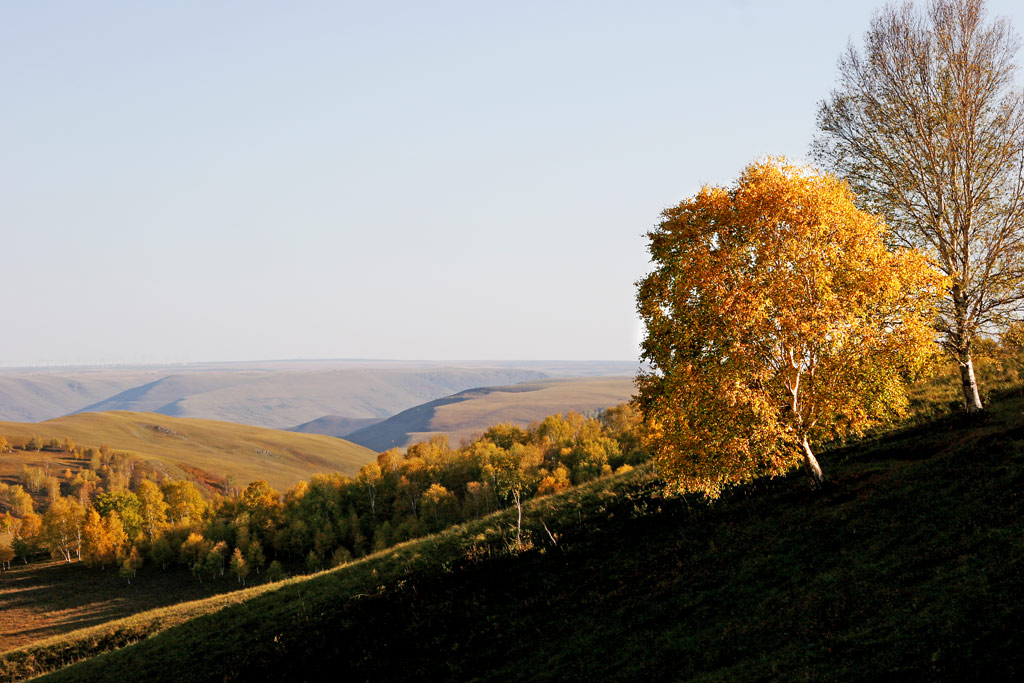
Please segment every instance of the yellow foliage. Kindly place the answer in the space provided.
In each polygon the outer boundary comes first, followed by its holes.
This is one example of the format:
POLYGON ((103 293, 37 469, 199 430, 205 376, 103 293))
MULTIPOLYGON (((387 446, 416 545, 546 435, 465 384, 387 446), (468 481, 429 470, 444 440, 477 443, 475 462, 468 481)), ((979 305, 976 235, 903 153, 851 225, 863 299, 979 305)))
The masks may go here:
POLYGON ((917 251, 887 251, 883 221, 856 208, 848 187, 832 176, 773 159, 749 165, 733 188, 705 187, 696 196, 664 212, 662 223, 648 234, 655 270, 638 284, 638 309, 647 327, 642 353, 653 369, 638 376, 639 401, 646 419, 646 438, 662 471, 677 489, 717 497, 726 486, 786 472, 810 458, 810 445, 860 431, 881 419, 899 414, 906 408, 905 381, 927 369, 936 349, 931 322, 947 281, 917 251))

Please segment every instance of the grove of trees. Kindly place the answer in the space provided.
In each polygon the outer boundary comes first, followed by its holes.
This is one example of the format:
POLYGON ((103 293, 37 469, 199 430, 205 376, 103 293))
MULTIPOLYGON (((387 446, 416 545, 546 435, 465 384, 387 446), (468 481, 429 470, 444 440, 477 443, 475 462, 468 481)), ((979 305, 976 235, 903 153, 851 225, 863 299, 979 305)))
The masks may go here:
MULTIPOLYGON (((639 415, 631 405, 623 405, 604 412, 599 420, 574 413, 551 416, 527 429, 508 424, 492 426, 479 438, 454 449, 444 437, 381 453, 353 478, 337 473, 315 475, 280 494, 264 481, 254 481, 234 496, 215 495, 186 480, 155 480, 154 473, 112 451, 101 457, 99 475, 93 487, 79 488, 77 495, 54 497, 42 515, 36 514, 31 497, 20 484, 0 487, 1 520, 14 535, 11 553, 26 562, 34 553, 46 551, 55 558, 101 568, 119 565, 121 576, 130 581, 144 561, 165 569, 177 565, 189 569, 199 582, 231 575, 243 586, 254 575, 283 576, 283 565, 300 563, 310 571, 340 564, 354 558, 512 505, 520 511, 524 501, 629 468, 647 458, 638 434, 639 415)), ((523 544, 521 521, 509 529, 510 543, 523 544)), ((67 473, 65 488, 82 475, 67 473)))

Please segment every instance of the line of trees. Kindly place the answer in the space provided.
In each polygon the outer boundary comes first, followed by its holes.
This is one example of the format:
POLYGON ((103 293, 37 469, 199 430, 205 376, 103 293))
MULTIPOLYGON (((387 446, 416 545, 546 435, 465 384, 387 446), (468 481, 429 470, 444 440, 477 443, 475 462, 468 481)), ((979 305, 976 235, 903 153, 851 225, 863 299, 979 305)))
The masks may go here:
MULTIPOLYGON (((32 510, 32 500, 20 485, 9 486, 0 496, 8 512, 0 521, 15 535, 12 547, 0 555, 0 561, 27 560, 35 552, 48 551, 52 557, 102 568, 117 566, 128 581, 145 561, 165 569, 177 564, 188 569, 202 582, 230 575, 243 585, 253 573, 280 579, 284 564, 302 562, 309 571, 338 565, 351 559, 510 506, 520 510, 526 499, 563 490, 570 486, 624 470, 648 458, 639 438, 639 414, 629 404, 609 409, 596 419, 573 413, 551 416, 527 429, 509 424, 492 426, 481 437, 454 449, 443 436, 410 446, 404 453, 395 448, 380 454, 353 478, 338 474, 318 474, 280 494, 264 481, 253 481, 235 496, 205 497, 192 482, 135 477, 128 488, 98 491, 88 498, 57 496, 40 516, 32 510)), ((516 524, 514 542, 521 543, 521 527, 516 524)))
POLYGON ((65 452, 81 455, 82 449, 76 447, 73 440, 69 437, 66 437, 62 440, 55 438, 51 438, 45 441, 36 435, 34 435, 20 445, 13 445, 4 437, 0 435, 0 453, 4 453, 11 452, 16 449, 28 451, 65 452))

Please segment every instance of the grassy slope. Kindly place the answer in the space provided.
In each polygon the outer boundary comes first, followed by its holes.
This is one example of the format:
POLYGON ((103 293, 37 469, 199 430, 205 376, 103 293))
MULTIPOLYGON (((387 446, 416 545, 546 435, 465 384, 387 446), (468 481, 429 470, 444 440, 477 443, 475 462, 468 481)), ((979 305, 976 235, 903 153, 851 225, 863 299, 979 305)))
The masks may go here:
MULTIPOLYGON (((155 634, 134 645, 84 661, 52 676, 56 680, 105 680, 128 673, 136 680, 273 680, 326 676, 362 679, 652 679, 743 680, 1012 679, 1024 676, 1024 527, 1020 518, 1024 491, 1024 399, 1003 400, 983 422, 967 425, 951 419, 823 456, 834 483, 822 494, 812 494, 798 475, 738 489, 713 506, 659 496, 657 483, 644 470, 602 481, 534 502, 526 519, 535 548, 519 554, 506 552, 501 529, 512 517, 493 517, 397 548, 340 569, 284 585, 180 606, 135 622, 120 622, 63 640, 63 657, 83 656, 105 639, 131 641, 133 629, 155 634)), ((46 649, 6 654, 2 666, 45 661, 46 649)))
MULTIPOLYGON (((374 459, 375 453, 361 446, 339 439, 319 435, 303 434, 208 420, 173 418, 158 414, 115 411, 107 413, 83 413, 32 424, 0 422, 0 434, 18 444, 35 435, 43 439, 71 437, 77 444, 91 446, 104 445, 174 467, 185 465, 222 477, 231 476, 238 486, 256 479, 264 479, 277 488, 286 488, 318 472, 340 471, 353 476, 362 465, 374 459)), ((7 458, 12 467, 23 459, 66 459, 66 454, 20 453, 15 456, 0 456, 0 469, 7 458)))
POLYGON ((92 625, 100 624, 136 613, 185 601, 190 601, 236 589, 238 584, 233 577, 200 582, 183 567, 164 571, 150 564, 142 567, 129 586, 114 566, 105 569, 90 568, 79 562, 68 564, 60 560, 50 561, 37 559, 27 564, 15 560, 10 570, 0 572, 0 651, 92 625))
POLYGON ((508 422, 524 426, 553 414, 571 411, 591 412, 629 401, 635 390, 632 376, 546 380, 505 386, 472 389, 409 409, 376 424, 349 433, 346 437, 376 450, 405 446, 438 435, 447 435, 453 445, 477 435, 496 424, 508 422))

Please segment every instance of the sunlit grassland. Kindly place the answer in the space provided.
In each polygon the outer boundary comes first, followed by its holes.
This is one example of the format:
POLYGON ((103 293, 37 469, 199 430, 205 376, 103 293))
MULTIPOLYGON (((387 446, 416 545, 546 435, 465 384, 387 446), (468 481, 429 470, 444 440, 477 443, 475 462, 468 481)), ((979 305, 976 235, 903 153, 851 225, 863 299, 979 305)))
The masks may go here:
MULTIPOLYGON (((344 440, 326 436, 283 431, 232 423, 186 418, 174 418, 158 414, 116 411, 103 413, 83 413, 37 423, 0 423, 0 433, 14 444, 23 444, 34 435, 42 440, 71 438, 78 445, 96 447, 103 446, 169 467, 180 478, 198 469, 218 478, 231 479, 237 487, 257 479, 266 479, 272 486, 283 490, 317 472, 341 472, 353 476, 362 465, 374 459, 374 451, 344 440)), ((0 474, 7 474, 24 462, 36 464, 52 461, 62 468, 71 464, 66 453, 29 452, 0 455, 0 474)))
POLYGON ((438 408, 430 425, 430 431, 413 434, 412 442, 429 438, 435 434, 448 433, 453 445, 479 434, 492 425, 505 422, 513 422, 525 427, 532 421, 542 421, 546 416, 573 410, 583 413, 592 413, 628 401, 634 392, 632 377, 609 378, 603 377, 553 380, 510 386, 523 391, 493 391, 468 401, 448 404, 438 408))
MULTIPOLYGON (((983 403, 987 404, 993 397, 1019 387, 1024 379, 1024 350, 1015 344, 998 345, 990 340, 983 340, 978 343, 975 359, 975 368, 983 403)), ((942 361, 930 377, 914 385, 910 390, 911 408, 911 420, 919 422, 959 412, 963 404, 959 368, 944 356, 942 361)))

